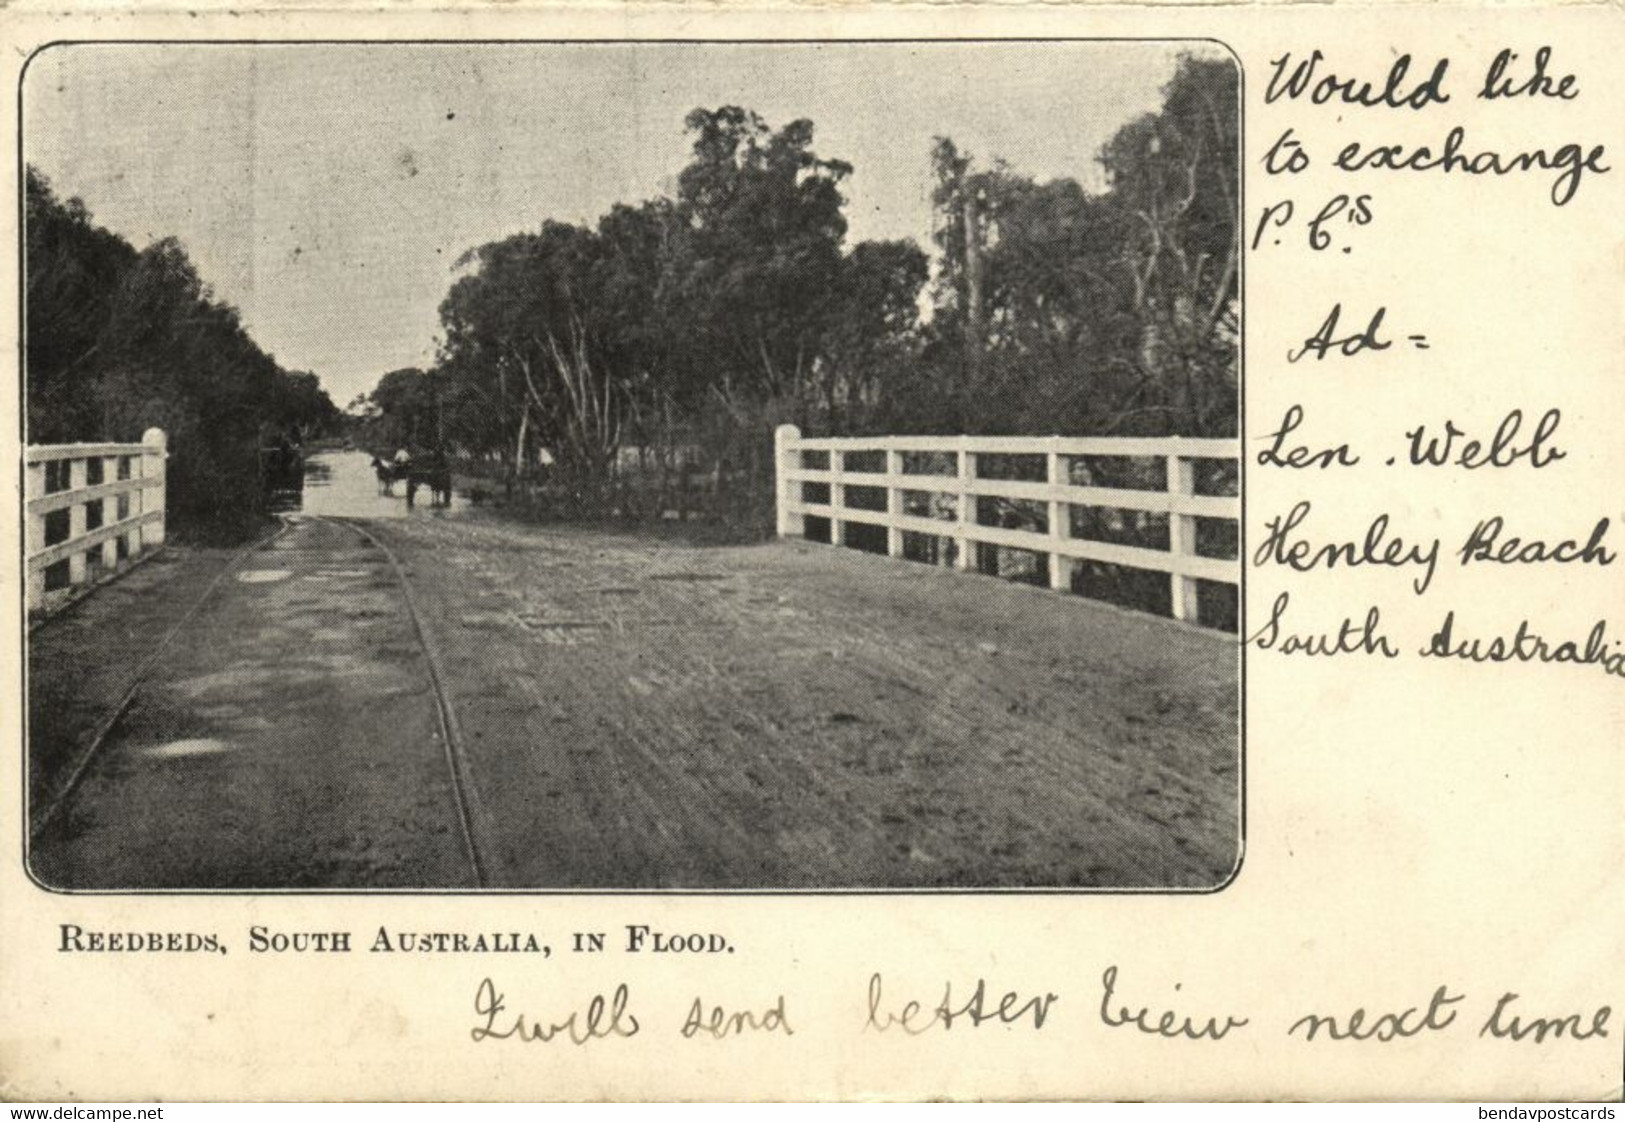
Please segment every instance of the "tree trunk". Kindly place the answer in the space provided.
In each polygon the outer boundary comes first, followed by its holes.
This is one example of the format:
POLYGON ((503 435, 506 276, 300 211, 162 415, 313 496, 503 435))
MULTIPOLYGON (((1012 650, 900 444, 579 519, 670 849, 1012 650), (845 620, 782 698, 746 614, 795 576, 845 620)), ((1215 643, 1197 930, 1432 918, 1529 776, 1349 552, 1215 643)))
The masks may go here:
POLYGON ((529 425, 529 408, 522 408, 520 422, 514 452, 514 464, 509 491, 509 498, 513 497, 514 484, 523 485, 523 476, 527 459, 527 441, 529 425))
POLYGON ((964 234, 966 247, 966 280, 967 288, 966 325, 967 369, 974 376, 979 373, 981 353, 985 343, 984 332, 982 230, 974 190, 967 184, 962 190, 964 234))

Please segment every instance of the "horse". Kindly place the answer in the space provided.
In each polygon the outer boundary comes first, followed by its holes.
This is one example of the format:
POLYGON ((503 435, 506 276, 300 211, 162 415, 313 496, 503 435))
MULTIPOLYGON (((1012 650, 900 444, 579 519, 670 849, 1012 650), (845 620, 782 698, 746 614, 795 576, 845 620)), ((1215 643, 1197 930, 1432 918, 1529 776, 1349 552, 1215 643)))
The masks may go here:
POLYGON ((409 469, 404 466, 397 466, 386 462, 375 455, 372 459, 372 466, 378 482, 379 494, 386 496, 393 496, 393 486, 395 481, 407 478, 409 469))
POLYGON ((407 485, 406 501, 409 508, 414 507, 416 493, 419 487, 427 487, 430 492, 432 505, 450 506, 452 492, 452 484, 450 467, 444 465, 427 464, 420 466, 413 466, 408 469, 405 476, 407 485))

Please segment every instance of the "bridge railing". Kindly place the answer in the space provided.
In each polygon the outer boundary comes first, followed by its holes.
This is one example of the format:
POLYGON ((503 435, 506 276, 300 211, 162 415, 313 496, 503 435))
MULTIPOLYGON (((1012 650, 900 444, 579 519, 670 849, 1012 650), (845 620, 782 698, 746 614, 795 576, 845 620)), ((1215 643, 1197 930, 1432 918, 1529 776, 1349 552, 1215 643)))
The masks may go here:
POLYGON ((167 436, 161 429, 149 429, 138 444, 99 443, 26 446, 24 462, 26 605, 29 611, 47 608, 106 577, 164 542, 165 528, 167 436))
POLYGON ((1238 461, 1240 443, 1234 439, 911 436, 803 438, 795 425, 783 425, 776 432, 777 530, 781 537, 804 537, 807 517, 828 519, 830 543, 845 545, 852 524, 884 527, 888 555, 903 557, 906 533, 952 540, 955 568, 973 569, 980 545, 1014 548, 1046 556, 1050 587, 1069 591, 1076 562, 1093 561, 1168 574, 1172 616, 1189 622, 1197 620, 1199 580, 1239 586, 1240 560, 1198 555, 1198 519, 1225 520, 1239 533, 1240 503, 1238 496, 1197 493, 1198 461, 1238 461), (1079 507, 1167 515, 1167 550, 1074 536, 1072 511, 1079 507), (1076 484, 1072 461, 1091 457, 1163 461, 1165 486, 1159 491, 1076 484), (1007 500, 1042 511, 1030 520, 1044 527, 1043 532, 980 521, 981 497, 1007 500), (978 462, 998 457, 1044 457, 1043 482, 985 477, 978 462), (884 504, 852 505, 853 489, 884 493, 884 504), (952 505, 929 499, 948 496, 952 505))

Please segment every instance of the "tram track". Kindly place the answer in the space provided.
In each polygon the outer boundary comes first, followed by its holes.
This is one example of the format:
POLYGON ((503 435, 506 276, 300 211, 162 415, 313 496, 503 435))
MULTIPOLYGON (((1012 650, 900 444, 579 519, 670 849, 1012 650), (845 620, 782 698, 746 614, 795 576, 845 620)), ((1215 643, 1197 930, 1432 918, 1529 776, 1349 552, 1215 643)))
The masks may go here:
POLYGON ((160 662, 176 637, 194 620, 230 576, 253 554, 268 548, 290 530, 290 523, 281 518, 279 526, 234 553, 182 616, 169 628, 141 662, 109 714, 101 721, 84 749, 77 755, 64 780, 58 784, 38 813, 29 808, 29 841, 36 842, 64 806, 68 804, 110 737, 123 720, 141 691, 143 684, 160 662))
POLYGON ((487 858, 478 839, 475 823, 479 806, 470 772, 462 730, 446 687, 446 677, 438 649, 424 624, 414 591, 398 556, 379 536, 351 519, 331 516, 308 516, 319 522, 340 526, 357 534, 380 551, 391 566, 424 661, 432 692, 463 845, 477 888, 489 887, 487 858))
POLYGON ((443 850, 454 868, 459 862, 467 871, 465 885, 482 889, 489 885, 489 864, 482 836, 479 804, 471 777, 463 732, 447 687, 448 678, 432 634, 427 630, 417 597, 401 559, 384 539, 365 526, 347 517, 301 514, 279 516, 279 526, 233 553, 181 615, 142 658, 109 711, 100 720, 59 781, 39 794, 31 813, 28 835, 31 845, 40 844, 52 826, 94 783, 88 780, 121 737, 139 700, 180 656, 188 632, 234 576, 240 576, 253 557, 273 547, 302 524, 318 524, 364 543, 388 566, 386 593, 401 605, 418 653, 433 703, 434 717, 424 731, 434 730, 441 743, 441 770, 455 810, 455 849, 443 850))

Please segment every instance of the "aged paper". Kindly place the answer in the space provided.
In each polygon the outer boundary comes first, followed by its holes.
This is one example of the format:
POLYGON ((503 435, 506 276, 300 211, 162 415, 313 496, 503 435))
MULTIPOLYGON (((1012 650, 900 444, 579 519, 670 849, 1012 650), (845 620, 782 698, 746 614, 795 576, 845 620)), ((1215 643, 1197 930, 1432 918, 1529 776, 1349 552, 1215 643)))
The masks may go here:
MULTIPOLYGON (((1 809, 14 848, 0 866, 0 1094, 9 1099, 1425 1099, 1618 1101, 1625 1093, 1625 760, 1624 449, 1621 14, 1612 5, 1241 5, 514 9, 447 12, 7 12, 4 75, 18 92, 6 227, 21 289, 0 314, 9 399, 35 430, 78 404, 25 399, 24 359, 70 372, 81 288, 32 282, 34 173, 140 252, 175 235, 209 293, 292 369, 330 340, 320 377, 339 407, 395 368, 484 369, 469 314, 436 306, 458 276, 500 276, 502 239, 662 197, 707 237, 753 159, 816 151, 765 203, 843 191, 846 246, 866 242, 920 293, 891 308, 939 350, 866 351, 839 380, 843 352, 776 361, 774 326, 828 301, 841 258, 784 253, 754 273, 665 265, 688 279, 680 337, 745 323, 772 392, 711 385, 711 416, 781 423, 775 542, 705 553, 572 528, 512 529, 484 484, 441 484, 433 455, 472 438, 392 434, 402 450, 332 447, 266 548, 226 559, 169 609, 154 561, 75 606, 71 644, 29 626, 28 607, 84 575, 79 562, 7 539, 1 809), (1159 405, 1097 369, 1099 394, 1046 398, 1045 348, 1108 337, 1110 292, 1132 310, 1126 368, 1186 373, 1159 405), (965 379, 1016 371, 969 414, 913 412, 851 450, 819 440, 914 384, 886 381, 904 359, 965 379), (1113 455, 1160 462, 1152 520, 1079 522, 1113 455), (1169 561, 1111 610, 1058 599, 1146 547, 1123 528, 1153 529, 1169 561), (734 105, 763 114, 760 148, 692 170, 694 129, 755 126, 683 113, 734 105), (942 513, 842 473, 930 476, 961 505, 942 513), (375 256, 446 231, 426 288, 375 256), (379 521, 371 470, 399 474, 424 511, 379 521), (822 387, 811 413, 768 415, 782 376, 822 387), (41 770, 69 706, 91 754, 41 770), (331 692, 342 678, 393 700, 383 718, 331 692), (932 180, 931 137, 954 139, 966 163, 932 180), (986 345, 941 361, 948 323, 986 345), (322 507, 359 463, 360 505, 322 507), (416 324, 404 350, 367 352, 397 322, 416 324), (1239 470, 1216 485, 1188 464, 1230 456, 1239 470), (1074 220, 1114 231, 1069 256, 1074 220), (1203 524, 1230 517, 1240 532, 1216 552, 1203 524), (754 320, 717 303, 783 299, 754 320), (1005 504, 993 518, 963 514, 978 493, 1005 504), (812 118, 812 146, 773 130, 812 118), (1158 429, 1136 407, 1194 418, 1158 429), (1039 468, 992 479, 1000 456, 1039 468)), ((21 423, 5 436, 12 523, 49 544, 95 531, 153 446, 24 455, 21 423), (87 488, 96 513, 45 520, 87 488)), ((532 407, 621 454, 603 435, 645 400, 630 376, 593 399, 579 315, 535 345, 561 382, 516 393, 523 450, 532 407)), ((581 441, 535 437, 514 461, 567 478, 581 441)), ((156 283, 124 287, 124 339, 161 322, 156 283)), ((174 503, 188 499, 179 439, 207 440, 201 421, 166 437, 174 503)), ((118 439, 87 406, 84 437, 66 424, 40 447, 118 439)), ((286 434, 261 439, 264 479, 290 464, 286 434)), ((893 290, 855 288, 846 327, 893 290)), ((777 227, 770 244, 803 248, 827 233, 777 227)), ((520 350, 488 368, 533 378, 520 350)))

